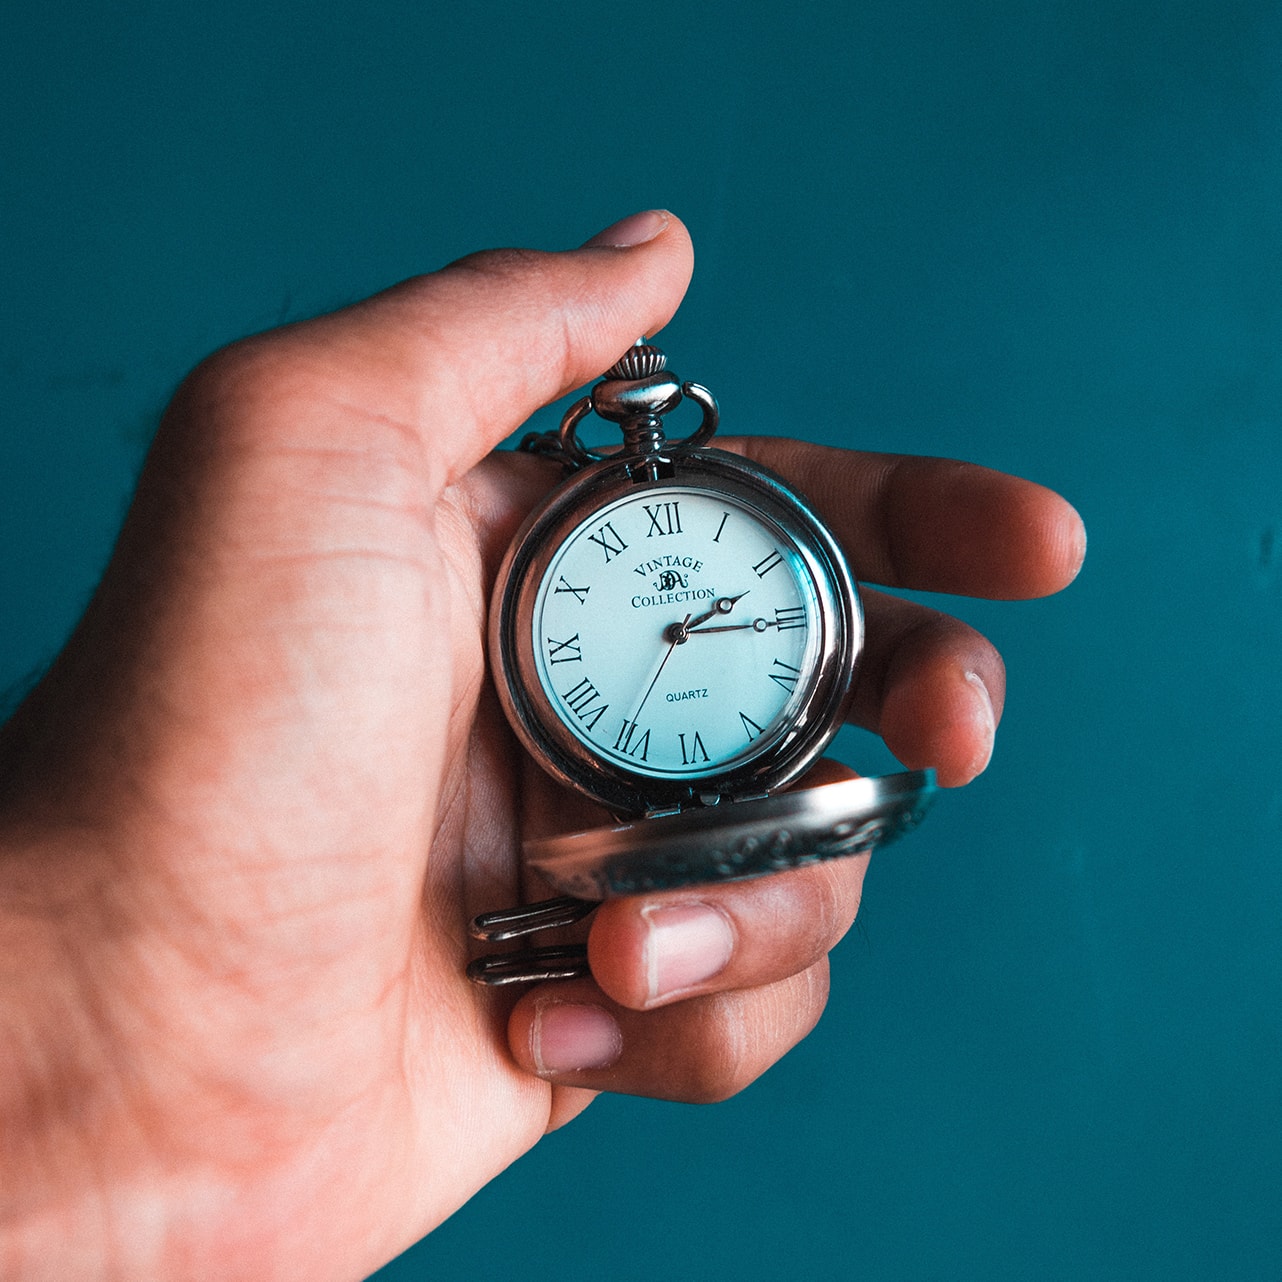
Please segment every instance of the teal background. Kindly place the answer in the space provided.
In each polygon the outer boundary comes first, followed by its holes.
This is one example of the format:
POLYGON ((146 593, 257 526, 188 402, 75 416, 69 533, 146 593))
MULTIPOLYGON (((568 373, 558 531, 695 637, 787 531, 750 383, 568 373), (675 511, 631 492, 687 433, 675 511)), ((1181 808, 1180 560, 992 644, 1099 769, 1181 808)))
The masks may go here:
MULTIPOLYGON (((101 571, 156 416, 184 371, 215 344, 347 301, 483 245, 569 246, 634 208, 671 206, 691 225, 699 258, 693 287, 664 341, 679 371, 716 389, 728 425, 854 446, 967 457, 1056 486, 1081 508, 1092 536, 1085 572, 1062 598, 1025 605, 955 604, 1005 652, 1011 689, 995 761, 979 783, 944 797, 920 834, 872 865, 860 925, 836 953, 831 1007, 815 1035, 742 1097, 709 1109, 608 1098, 531 1154, 379 1278, 680 1279, 1272 1279, 1282 1275, 1280 1030, 1282 595, 1282 13, 1277 3, 879 0, 849 4, 367 4, 135 3, 9 8, 0 45, 0 266, 5 314, 0 352, 0 682, 18 691, 64 639, 101 571), (761 399, 762 371, 787 392, 761 399)), ((888 760, 870 738, 849 731, 842 747, 865 770, 888 760)))

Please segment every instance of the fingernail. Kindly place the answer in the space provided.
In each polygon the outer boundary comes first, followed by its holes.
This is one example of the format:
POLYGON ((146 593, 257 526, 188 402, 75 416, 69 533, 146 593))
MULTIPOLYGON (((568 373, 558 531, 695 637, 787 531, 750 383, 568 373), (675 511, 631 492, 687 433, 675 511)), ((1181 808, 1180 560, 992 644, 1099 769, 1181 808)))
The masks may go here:
POLYGON ((1076 523, 1072 537, 1072 556, 1075 563, 1071 573, 1072 580, 1076 578, 1082 569, 1087 551, 1087 533, 1084 523, 1079 515, 1075 513, 1076 523))
POLYGON ((579 1070, 608 1067, 617 1060, 623 1049, 622 1035, 617 1023, 609 1012, 599 1006, 580 1003, 547 1002, 538 1007, 531 1032, 531 1052, 539 1075, 551 1075, 579 1070))
POLYGON ((975 702, 973 714, 977 729, 981 732, 982 745, 971 764, 972 777, 976 776, 986 769, 991 759, 994 747, 996 724, 991 697, 983 680, 978 674, 968 670, 965 674, 965 680, 977 693, 979 697, 975 702))
POLYGON ((670 906, 650 906, 642 910, 648 929, 645 947, 649 1003, 693 987, 710 979, 724 969, 733 954, 735 939, 732 927, 727 917, 717 909, 703 902, 670 906))
POLYGON ((671 220, 671 215, 661 210, 648 210, 628 216, 593 236, 585 243, 584 247, 611 247, 622 248, 633 247, 647 242, 658 236, 671 220))

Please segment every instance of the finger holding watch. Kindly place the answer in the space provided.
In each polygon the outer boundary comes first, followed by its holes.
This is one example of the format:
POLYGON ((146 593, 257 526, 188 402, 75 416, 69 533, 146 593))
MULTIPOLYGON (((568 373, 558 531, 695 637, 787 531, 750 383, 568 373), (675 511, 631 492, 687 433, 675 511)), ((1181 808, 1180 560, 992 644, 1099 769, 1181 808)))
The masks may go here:
MULTIPOLYGON (((567 1092, 558 1121, 565 1121, 591 1098, 582 1092, 604 1090, 691 1102, 711 1102, 736 1093, 776 1062, 816 1024, 828 999, 828 954, 849 929, 858 909, 868 857, 859 855, 754 879, 608 899, 597 907, 586 939, 592 974, 568 982, 541 983, 522 994, 509 1017, 508 1036, 513 1056, 521 1066, 567 1092)), ((854 773, 837 763, 824 760, 803 779, 801 787, 850 779, 854 773)))
MULTIPOLYGON (((814 1024, 826 996, 826 954, 848 928, 857 908, 867 858, 858 856, 758 880, 606 902, 597 912, 589 942, 593 978, 534 990, 516 1004, 508 1030, 514 1055, 524 1066, 561 1086, 622 1091, 684 1099, 716 1099, 739 1088, 814 1024)), ((849 547, 861 535, 866 546, 851 557, 893 585, 968 591, 976 596, 1029 597, 1057 590, 1075 576, 1085 550, 1080 519, 1062 499, 1039 486, 981 468, 938 460, 896 460, 769 440, 761 448, 763 460, 811 474, 821 465, 830 483, 823 495, 831 520, 849 547), (937 515, 936 540, 910 544, 891 573, 885 572, 904 536, 904 511, 928 506, 937 515), (987 555, 967 554, 967 528, 983 525, 989 532, 987 555), (870 521, 869 504, 849 504, 845 496, 880 488, 886 492, 874 506, 880 524, 870 521)), ((945 783, 964 783, 986 766, 1004 696, 1004 667, 993 645, 958 620, 918 604, 865 590, 868 636, 852 719, 884 733, 905 764, 936 764, 945 783)), ((769 628, 768 620, 688 627, 687 634, 769 628)))

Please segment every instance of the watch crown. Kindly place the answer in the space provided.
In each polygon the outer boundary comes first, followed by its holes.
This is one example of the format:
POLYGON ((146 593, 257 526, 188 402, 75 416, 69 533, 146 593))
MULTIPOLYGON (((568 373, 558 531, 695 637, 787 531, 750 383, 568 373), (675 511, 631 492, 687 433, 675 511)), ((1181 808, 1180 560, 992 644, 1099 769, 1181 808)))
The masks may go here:
POLYGON ((608 380, 642 380, 667 369, 667 357, 662 350, 639 339, 631 349, 604 373, 603 377, 608 380))

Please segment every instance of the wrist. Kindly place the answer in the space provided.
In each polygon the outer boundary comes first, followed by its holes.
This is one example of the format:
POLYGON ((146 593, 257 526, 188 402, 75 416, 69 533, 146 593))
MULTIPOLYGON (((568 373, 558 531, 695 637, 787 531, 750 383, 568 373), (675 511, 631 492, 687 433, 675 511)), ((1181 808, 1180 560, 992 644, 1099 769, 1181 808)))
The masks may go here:
POLYGON ((138 1276, 118 1254, 124 1244, 105 1230, 115 1216, 106 1194, 121 1157, 122 1092, 112 1086, 115 1058, 107 1046, 105 1021, 85 978, 96 970, 95 932, 85 911, 84 872, 88 860, 52 843, 25 839, 0 842, 0 1033, 0 1274, 3 1278, 138 1276))
POLYGON ((44 941, 28 921, 16 922, 8 916, 0 920, 0 1171, 0 1277, 33 1278, 62 1260, 68 1243, 86 1244, 84 1234, 68 1232, 80 1217, 86 1195, 85 1174, 94 1167, 74 1161, 74 1152, 83 1143, 75 1119, 85 1125, 96 1113, 94 1084, 72 1047, 66 1005, 44 941))

